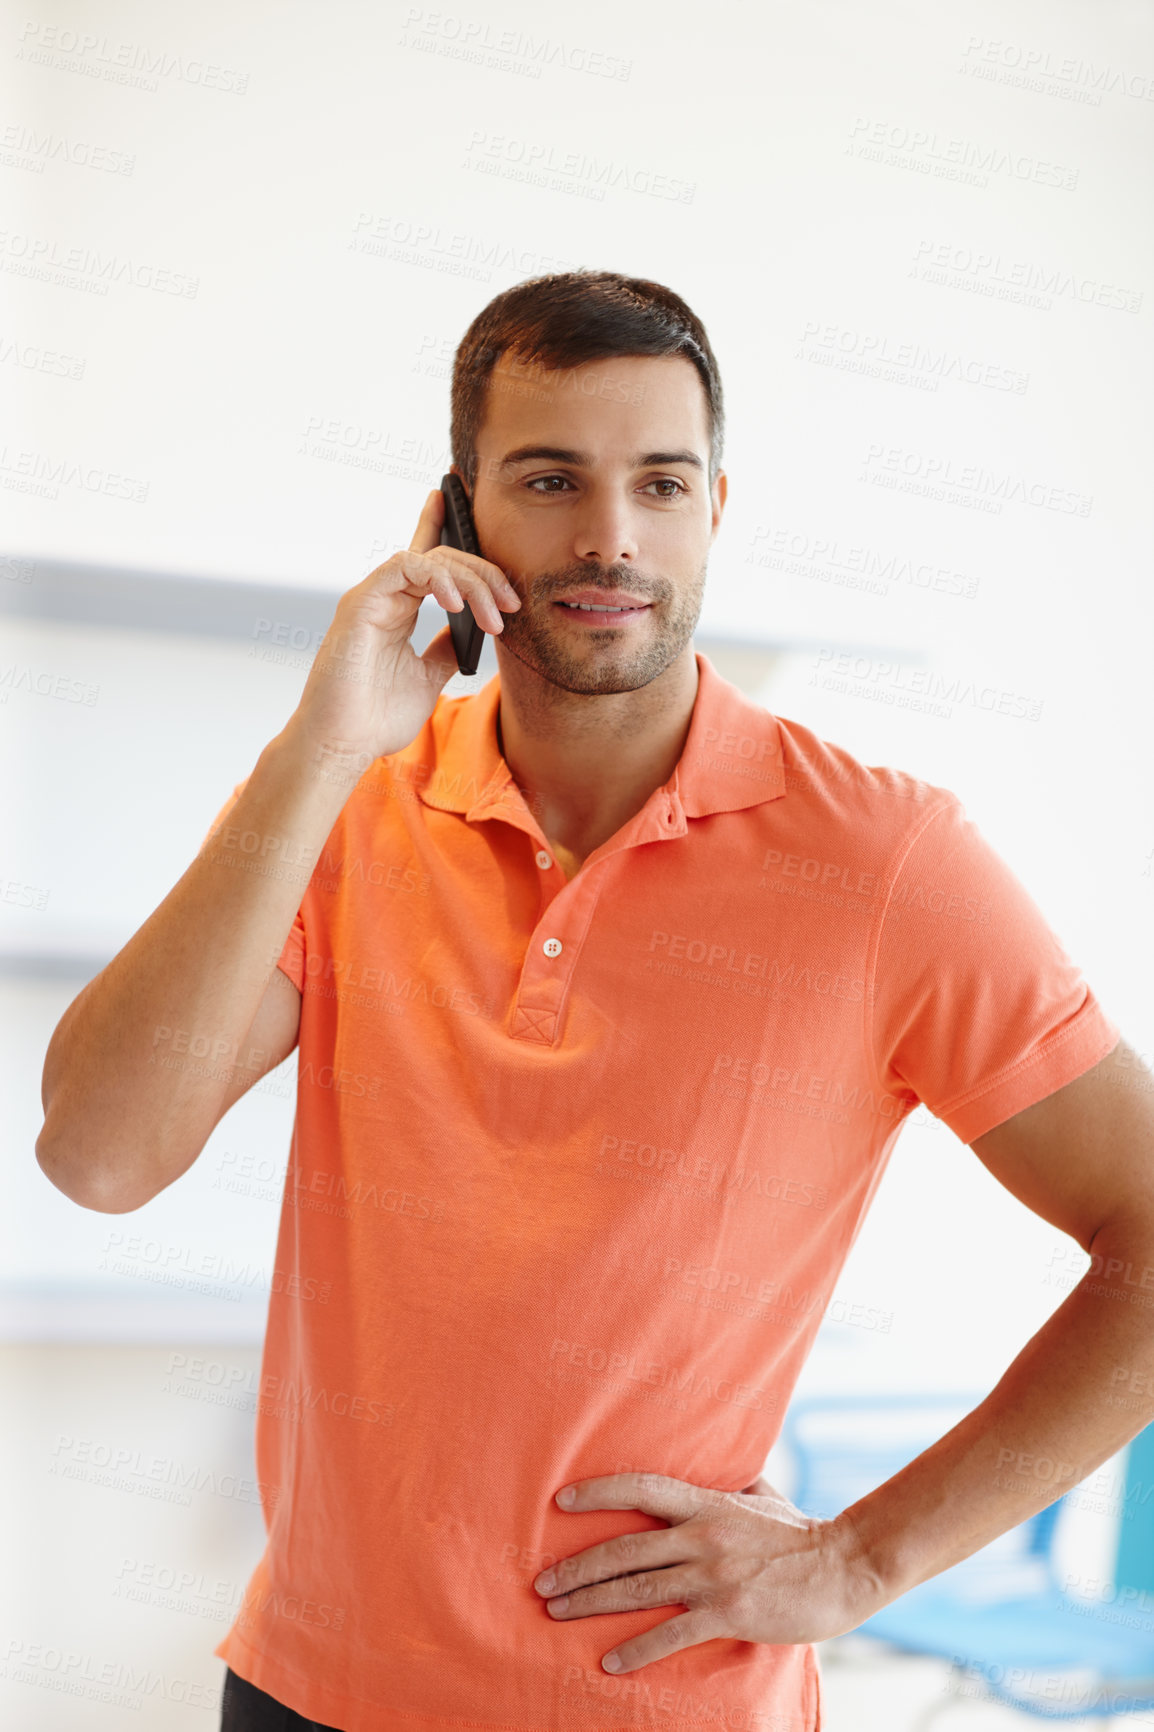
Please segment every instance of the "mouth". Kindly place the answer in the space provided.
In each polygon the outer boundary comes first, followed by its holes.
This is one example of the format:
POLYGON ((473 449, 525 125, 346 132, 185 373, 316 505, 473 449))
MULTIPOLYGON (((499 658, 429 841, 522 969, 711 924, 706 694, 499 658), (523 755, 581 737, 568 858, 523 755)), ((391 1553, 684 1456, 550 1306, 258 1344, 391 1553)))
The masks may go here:
POLYGON ((639 619, 652 608, 652 604, 640 602, 634 597, 619 594, 609 601, 596 601, 586 598, 561 600, 554 603, 554 607, 576 622, 587 626, 614 627, 624 625, 639 619))

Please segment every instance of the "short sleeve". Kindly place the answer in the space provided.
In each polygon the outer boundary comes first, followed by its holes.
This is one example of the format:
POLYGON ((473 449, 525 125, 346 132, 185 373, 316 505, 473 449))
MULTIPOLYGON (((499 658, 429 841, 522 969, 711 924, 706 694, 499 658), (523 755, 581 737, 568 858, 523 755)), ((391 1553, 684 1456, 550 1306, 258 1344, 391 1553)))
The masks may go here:
POLYGON ((881 1084, 891 1094, 910 1090, 967 1144, 1087 1071, 1111 1051, 1120 1034, 1022 884, 977 829, 953 794, 924 817, 883 885, 884 906, 873 961, 870 998, 873 1052, 881 1084))
MULTIPOLYGON (((298 908, 294 921, 276 964, 293 982, 302 994, 304 990, 306 945, 302 911, 298 908)), ((247 783, 247 777, 235 786, 231 794, 213 820, 197 852, 203 852, 213 834, 228 815, 247 783)))
POLYGON ((304 991, 306 946, 305 939, 305 930, 301 912, 299 909, 278 961, 278 966, 293 982, 302 995, 304 991))

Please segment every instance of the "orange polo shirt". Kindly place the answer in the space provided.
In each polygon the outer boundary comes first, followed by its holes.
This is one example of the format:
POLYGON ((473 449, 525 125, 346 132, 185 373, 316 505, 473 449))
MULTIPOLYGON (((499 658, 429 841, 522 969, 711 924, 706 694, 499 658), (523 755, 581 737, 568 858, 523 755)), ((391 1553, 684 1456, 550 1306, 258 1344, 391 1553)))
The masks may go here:
POLYGON ((967 1142, 1091 1068, 1119 1036, 1024 889, 967 820, 956 796, 896 770, 873 767, 748 700, 698 653, 699 687, 683 754, 668 782, 568 880, 497 749, 498 676, 471 697, 444 698, 409 748, 375 762, 353 790, 314 870, 279 963, 302 991, 297 1104, 264 1351, 255 1445, 269 1539, 235 1623, 215 1652, 242 1676, 306 1717, 348 1732, 602 1732, 616 1728, 813 1732, 822 1722, 814 1647, 713 1638, 616 1679, 599 1666, 608 1649, 686 1609, 677 1605, 554 1622, 531 1583, 545 1565, 617 1535, 666 1525, 638 1511, 562 1512, 553 1494, 572 1480, 634 1469, 737 1492, 757 1478, 903 1121, 921 1100, 967 1142))

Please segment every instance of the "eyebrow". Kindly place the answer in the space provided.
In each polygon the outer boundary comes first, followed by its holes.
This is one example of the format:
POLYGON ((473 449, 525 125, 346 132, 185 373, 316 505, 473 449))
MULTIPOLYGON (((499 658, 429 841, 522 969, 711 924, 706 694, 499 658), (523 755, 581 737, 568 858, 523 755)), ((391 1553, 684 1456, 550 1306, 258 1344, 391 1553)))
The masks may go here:
MULTIPOLYGON (((592 468, 592 460, 588 454, 574 449, 543 445, 525 445, 508 452, 501 461, 506 466, 533 459, 542 459, 581 468, 592 468)), ((701 458, 691 450, 645 452, 632 460, 631 467, 640 468, 685 464, 704 469, 701 458)))

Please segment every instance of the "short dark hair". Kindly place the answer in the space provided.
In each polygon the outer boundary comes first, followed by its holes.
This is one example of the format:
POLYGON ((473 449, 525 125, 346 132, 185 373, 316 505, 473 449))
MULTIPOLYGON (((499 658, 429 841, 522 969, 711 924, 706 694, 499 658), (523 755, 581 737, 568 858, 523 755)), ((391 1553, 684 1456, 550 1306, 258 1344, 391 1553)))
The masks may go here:
POLYGON ((621 356, 685 356, 696 367, 706 394, 710 432, 710 486, 720 470, 724 435, 724 404, 719 370, 704 327, 685 301, 662 284, 609 272, 578 271, 530 278, 498 294, 473 320, 456 350, 451 385, 451 457, 472 494, 477 474, 476 443, 484 421, 491 375, 504 354, 553 369, 570 369, 591 361, 621 356))

